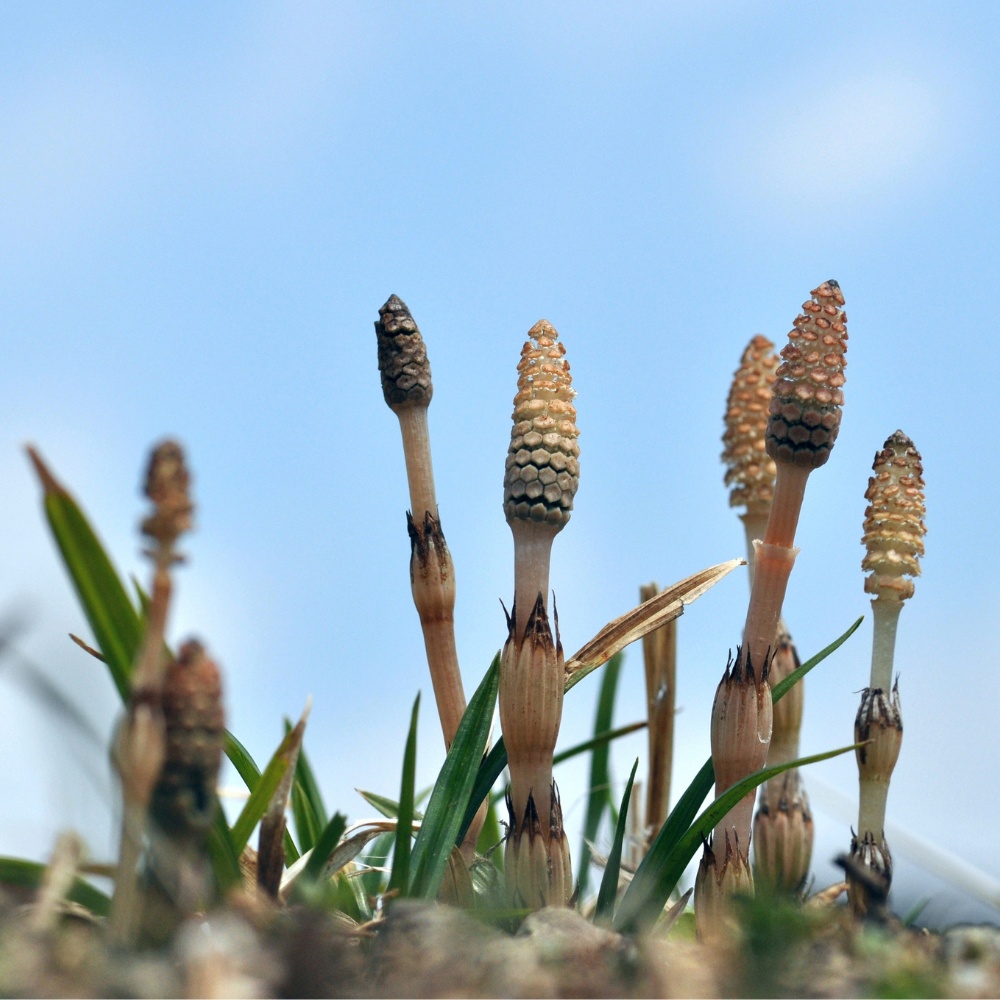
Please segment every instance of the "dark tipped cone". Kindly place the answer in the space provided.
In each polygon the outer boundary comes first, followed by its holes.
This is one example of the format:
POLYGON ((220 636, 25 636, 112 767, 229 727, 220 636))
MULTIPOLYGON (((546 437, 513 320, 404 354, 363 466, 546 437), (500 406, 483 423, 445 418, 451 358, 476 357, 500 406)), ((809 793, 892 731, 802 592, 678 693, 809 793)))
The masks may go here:
POLYGON ((433 392, 430 366, 422 336, 406 304, 397 295, 392 295, 379 310, 379 319, 375 324, 378 346, 378 364, 386 403, 393 409, 406 406, 426 406, 430 403, 433 392))

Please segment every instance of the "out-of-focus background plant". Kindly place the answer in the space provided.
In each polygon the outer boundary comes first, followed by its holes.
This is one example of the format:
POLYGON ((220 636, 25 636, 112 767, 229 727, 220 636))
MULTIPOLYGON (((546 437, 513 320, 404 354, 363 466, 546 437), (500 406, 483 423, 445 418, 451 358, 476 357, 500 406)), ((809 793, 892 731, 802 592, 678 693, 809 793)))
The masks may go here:
MULTIPOLYGON (((33 5, 0 9, 0 327, 4 332, 0 446, 5 531, 0 534, 0 603, 8 641, 0 672, 5 798, 20 804, 0 817, 1 852, 45 858, 59 828, 80 829, 96 857, 111 857, 118 834, 106 748, 119 704, 101 666, 63 637, 86 629, 38 514, 37 489, 19 446, 32 439, 83 501, 122 570, 145 577, 134 531, 140 455, 167 431, 184 440, 195 463, 198 531, 185 546, 195 565, 176 569, 172 637, 203 632, 226 677, 229 724, 263 765, 310 693, 315 697, 308 738, 310 761, 331 811, 368 812, 354 785, 394 795, 414 694, 424 689, 416 788, 434 780, 443 751, 407 577, 406 492, 398 431, 378 394, 371 320, 390 291, 406 299, 432 348, 436 395, 431 414, 438 502, 458 574, 456 645, 470 695, 507 631, 497 600, 514 592, 500 469, 508 443, 512 352, 538 317, 547 316, 570 345, 580 413, 583 476, 568 543, 554 546, 551 575, 567 651, 635 604, 638 582, 673 580, 744 553, 743 532, 728 507, 718 456, 722 406, 741 347, 758 331, 780 345, 805 290, 832 274, 850 291, 850 399, 836 449, 803 510, 785 615, 799 651, 811 656, 869 608, 862 586, 859 506, 875 447, 898 425, 917 442, 930 476, 931 537, 915 608, 904 617, 894 656, 906 699, 906 747, 893 774, 888 820, 1000 878, 989 842, 974 833, 996 821, 997 802, 968 792, 964 776, 1000 751, 993 714, 1000 686, 989 658, 1000 593, 988 559, 997 546, 996 467, 979 442, 997 369, 990 317, 996 254, 998 86, 992 47, 1000 16, 990 4, 719 4, 513 6, 494 12, 449 5, 210 4, 195 9, 33 5), (60 698, 84 713, 79 726, 60 698)), ((709 755, 706 708, 746 613, 746 585, 733 574, 678 622, 675 796, 709 755)), ((813 754, 852 742, 858 691, 868 684, 870 616, 855 639, 808 679, 800 753, 813 754)), ((857 768, 849 755, 809 768, 818 885, 841 877, 829 859, 845 850, 856 814, 857 768)), ((931 895, 922 920, 948 922, 992 913, 917 868, 890 831, 898 909, 931 895)), ((569 763, 558 773, 564 818, 574 850, 583 827, 590 773, 569 763)), ((560 748, 591 735, 599 678, 566 699, 560 748)), ((636 647, 623 664, 615 723, 645 717, 644 670, 636 647)), ((611 777, 615 802, 647 737, 640 733, 614 747, 611 777)))

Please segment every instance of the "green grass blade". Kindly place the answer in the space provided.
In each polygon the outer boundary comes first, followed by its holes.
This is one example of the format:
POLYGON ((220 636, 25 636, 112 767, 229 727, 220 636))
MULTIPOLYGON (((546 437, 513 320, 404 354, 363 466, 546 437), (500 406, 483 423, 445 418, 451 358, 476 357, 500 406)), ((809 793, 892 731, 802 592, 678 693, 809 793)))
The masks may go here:
POLYGON ((381 795, 361 789, 355 789, 362 798, 376 809, 381 815, 391 819, 397 818, 399 813, 399 804, 397 801, 381 795))
POLYGON ((417 747, 417 731, 420 697, 419 692, 412 709, 410 726, 405 748, 400 789, 397 826, 392 867, 388 891, 398 890, 404 897, 409 887, 409 875, 414 808, 415 778, 417 747))
POLYGON ((346 817, 338 812, 326 825, 321 833, 303 870, 297 881, 304 880, 304 885, 315 884, 321 879, 327 862, 339 843, 346 829, 346 817))
MULTIPOLYGON (((249 797, 231 830, 231 839, 237 855, 241 853, 254 829, 264 814, 287 771, 291 763, 290 755, 293 750, 295 739, 289 732, 279 745, 267 766, 252 789, 249 797)), ((294 859, 288 859, 289 863, 294 859)))
POLYGON ((306 796, 296 774, 291 791, 290 800, 291 809, 299 844, 303 853, 312 849, 315 845, 322 829, 309 800, 306 796))
MULTIPOLYGON (((313 773, 303 747, 299 750, 290 802, 301 852, 305 853, 313 848, 321 832, 328 822, 328 816, 313 773)), ((292 722, 286 717, 284 722, 286 733, 292 729, 292 722)))
POLYGON ((318 830, 322 831, 327 825, 329 821, 329 816, 312 768, 304 748, 300 752, 296 770, 296 786, 308 803, 312 814, 316 821, 318 830))
POLYGON ((614 906, 617 895, 623 846, 627 823, 627 814, 634 780, 639 760, 636 758, 622 798, 614 838, 602 878, 597 900, 595 914, 595 923, 610 923, 614 914, 614 906))
POLYGON ((557 753, 553 756, 553 766, 556 766, 576 756, 611 742, 619 738, 641 730, 647 727, 647 721, 639 721, 630 724, 601 732, 589 739, 557 753))
MULTIPOLYGON (((399 816, 399 805, 397 801, 381 795, 361 789, 355 789, 362 798, 376 809, 379 813, 387 818, 394 819, 399 816)), ((428 789, 413 797, 415 804, 428 795, 430 790, 428 789)), ((414 807, 413 820, 423 820, 423 813, 414 807)))
POLYGON ((718 796, 697 818, 669 851, 649 851, 639 866, 623 898, 614 922, 615 929, 624 933, 633 933, 651 926, 659 916, 670 895, 698 848, 727 813, 748 793, 766 781, 792 768, 803 767, 855 750, 860 744, 853 744, 834 750, 761 769, 738 782, 718 796))
MULTIPOLYGON (((587 803, 582 844, 579 855, 578 881, 576 891, 579 898, 583 898, 589 883, 591 852, 590 845, 596 841, 602 818, 607 805, 611 784, 608 743, 604 742, 595 745, 592 751, 587 803)), ((602 679, 595 716, 594 731, 595 735, 608 731, 611 727, 617 689, 623 658, 622 653, 616 653, 607 664, 602 679)))
POLYGON ((126 700, 129 692, 131 671, 142 637, 140 618, 106 552, 74 498, 54 477, 34 450, 29 448, 29 453, 44 491, 43 504, 49 525, 76 594, 121 697, 126 700))
POLYGON ((239 862, 239 858, 242 848, 236 849, 221 804, 217 804, 216 815, 208 835, 208 851, 217 884, 224 891, 239 884, 242 880, 242 873, 239 862))
POLYGON ((239 740, 229 731, 229 730, 225 732, 224 751, 251 793, 253 791, 260 779, 261 773, 252 756, 239 740))
POLYGON ((860 626, 865 617, 861 616, 838 638, 793 672, 787 677, 775 685, 772 691, 772 702, 776 702, 793 686, 797 683, 811 670, 842 645, 860 626))
POLYGON ((421 827, 413 847, 411 880, 408 895, 415 898, 432 899, 436 897, 451 850, 456 842, 489 735, 499 684, 500 654, 498 653, 467 707, 432 792, 421 827))
MULTIPOLYGON (((257 787, 261 777, 261 773, 252 756, 239 740, 228 730, 226 730, 224 748, 227 756, 244 782, 249 792, 253 793, 257 787)), ((286 829, 284 836, 284 844, 286 856, 286 863, 291 866, 300 856, 300 852, 295 844, 290 832, 286 829)))
POLYGON ((476 775, 470 800, 459 831, 459 837, 464 838, 483 800, 488 796, 507 764, 507 755, 502 735, 486 755, 480 764, 476 775))
POLYGON ((477 853, 489 858, 490 863, 499 870, 503 872, 503 851, 495 849, 503 842, 504 835, 500 825, 497 804, 491 801, 488 806, 486 816, 476 846, 477 853))
MULTIPOLYGON (((0 857, 0 884, 22 888, 37 889, 41 886, 47 867, 40 863, 12 857, 0 857)), ((96 915, 106 917, 110 911, 110 898, 105 894, 81 878, 75 878, 67 894, 68 899, 79 904, 96 915)))

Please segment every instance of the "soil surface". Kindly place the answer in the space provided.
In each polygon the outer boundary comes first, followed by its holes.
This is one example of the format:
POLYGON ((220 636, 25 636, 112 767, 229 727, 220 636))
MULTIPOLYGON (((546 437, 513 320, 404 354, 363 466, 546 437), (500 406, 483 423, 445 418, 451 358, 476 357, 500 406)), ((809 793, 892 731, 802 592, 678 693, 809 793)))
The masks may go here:
POLYGON ((7 897, 0 923, 0 994, 21 996, 236 997, 294 996, 449 997, 634 997, 795 996, 799 997, 906 996, 1000 997, 1000 929, 994 926, 959 926, 940 934, 903 927, 893 920, 859 923, 842 907, 753 907, 729 942, 712 948, 694 941, 690 919, 682 918, 668 935, 652 933, 636 940, 598 927, 571 909, 544 909, 526 918, 516 930, 496 926, 484 917, 445 905, 397 901, 380 921, 361 927, 315 908, 272 909, 264 903, 245 903, 186 922, 165 948, 118 954, 107 946, 103 923, 72 904, 61 904, 57 913, 41 914, 37 904, 7 897))

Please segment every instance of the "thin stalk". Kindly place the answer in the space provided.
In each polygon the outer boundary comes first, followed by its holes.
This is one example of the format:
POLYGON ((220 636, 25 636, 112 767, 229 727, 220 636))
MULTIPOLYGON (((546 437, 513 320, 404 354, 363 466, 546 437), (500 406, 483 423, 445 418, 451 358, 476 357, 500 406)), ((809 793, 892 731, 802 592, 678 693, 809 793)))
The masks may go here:
POLYGON ((142 522, 142 531, 154 544, 148 555, 153 559, 154 567, 146 631, 133 671, 133 681, 126 715, 119 727, 113 757, 122 784, 123 806, 120 854, 109 920, 110 939, 123 948, 135 942, 140 924, 141 894, 138 882, 138 863, 143 851, 143 839, 149 805, 167 754, 166 726, 162 705, 162 690, 166 665, 165 634, 172 589, 169 568, 180 559, 175 552, 176 541, 191 525, 192 506, 188 494, 188 476, 182 451, 175 441, 164 441, 152 451, 144 491, 154 505, 153 513, 142 522))
POLYGON ((548 524, 514 519, 510 525, 514 541, 515 558, 514 575, 515 582, 513 615, 515 620, 515 636, 523 638, 526 622, 539 597, 547 614, 548 605, 550 562, 552 545, 559 528, 548 524))
POLYGON ((422 521, 425 513, 438 514, 430 446, 428 407, 424 406, 397 407, 403 447, 411 509, 414 516, 422 521))
POLYGON ((891 687, 897 629, 899 618, 903 605, 901 601, 883 598, 876 598, 871 602, 873 615, 873 642, 870 681, 870 687, 888 691, 891 687))
POLYGON ((762 511, 748 511, 740 516, 744 527, 746 544, 748 572, 751 589, 753 584, 755 561, 755 541, 763 539, 767 527, 769 508, 762 511))
MULTIPOLYGON (((466 705, 454 629, 456 590, 454 565, 443 532, 437 503, 431 454, 428 409, 434 391, 424 340, 407 306, 394 294, 380 310, 376 328, 380 373, 385 401, 399 419, 410 502, 407 524, 411 543, 410 571, 412 595, 419 616, 427 660, 446 749, 451 747, 466 705)), ((485 805, 476 816, 462 850, 470 861, 486 814, 485 805)))

